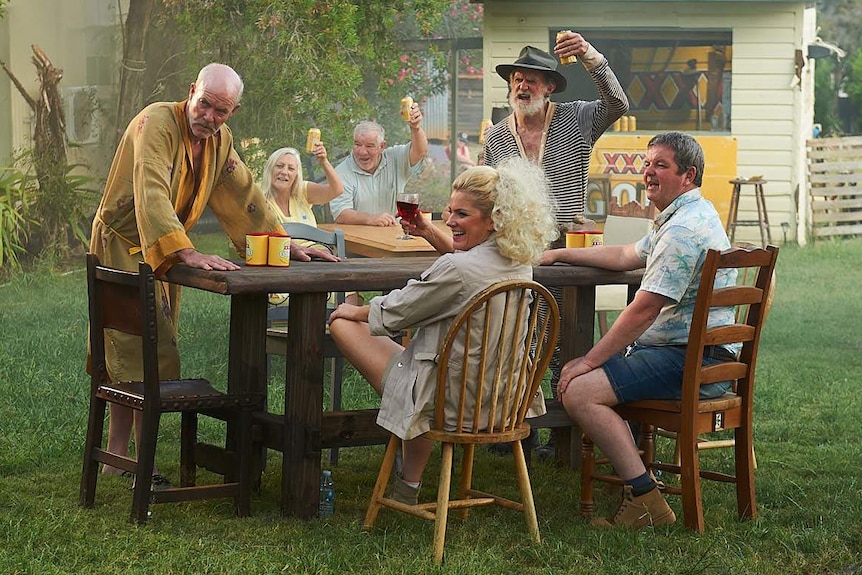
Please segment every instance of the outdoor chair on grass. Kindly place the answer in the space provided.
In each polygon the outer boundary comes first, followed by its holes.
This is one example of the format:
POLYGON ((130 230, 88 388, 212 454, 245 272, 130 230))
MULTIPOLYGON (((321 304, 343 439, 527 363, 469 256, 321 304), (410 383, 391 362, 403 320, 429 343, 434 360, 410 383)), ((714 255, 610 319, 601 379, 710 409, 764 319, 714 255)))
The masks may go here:
MULTIPOLYGON (((704 263, 686 352, 681 401, 644 400, 617 405, 614 409, 627 421, 640 423, 642 457, 648 470, 662 470, 680 475, 680 488, 666 486, 664 492, 682 495, 683 512, 686 527, 701 532, 705 529, 700 480, 705 479, 735 483, 739 518, 756 517, 753 439, 753 400, 757 354, 778 254, 777 246, 763 248, 735 248, 722 252, 710 249, 704 263), (700 435, 730 429, 734 430, 734 474, 701 469, 697 445, 700 435), (675 432, 680 456, 680 465, 655 461, 654 428, 675 432), (717 271, 729 269, 757 268, 753 285, 737 285, 714 290, 714 283, 717 271), (742 343, 737 360, 702 367, 704 346, 742 343), (747 311, 734 325, 708 328, 707 323, 710 308, 747 306, 747 311), (715 399, 699 400, 700 385, 723 381, 735 381, 735 389, 715 399)), ((592 481, 622 484, 621 479, 611 473, 596 473, 596 465, 608 463, 605 459, 596 460, 593 441, 585 434, 583 438, 580 511, 583 516, 591 516, 593 509, 592 481)))
MULTIPOLYGON (((307 224, 295 222, 284 222, 282 225, 292 240, 307 240, 326 247, 335 255, 344 259, 346 254, 343 231, 339 229, 328 231, 307 224)), ((274 305, 269 307, 267 314, 266 353, 271 355, 287 356, 287 334, 286 322, 289 311, 289 305, 274 305)), ((329 334, 328 329, 324 326, 326 330, 323 357, 331 359, 330 367, 331 385, 331 410, 341 409, 341 400, 344 365, 344 358, 329 334)), ((338 449, 333 447, 330 451, 330 462, 335 465, 338 460, 338 449)), ((334 305, 336 306, 345 301, 345 292, 336 292, 334 305)), ((327 315, 335 307, 328 307, 327 315)))
MULTIPOLYGON (((655 212, 655 206, 651 204, 644 206, 635 200, 620 207, 615 197, 611 197, 608 215, 605 221, 603 231, 604 245, 626 245, 636 242, 652 229, 655 212)), ((596 287, 595 309, 598 322, 600 335, 604 336, 609 329, 608 320, 608 312, 621 311, 629 304, 629 285, 601 285, 596 287)))
POLYGON ((87 262, 91 365, 91 377, 88 424, 80 489, 80 505, 91 508, 94 504, 100 462, 134 474, 131 520, 138 523, 147 522, 149 504, 215 498, 233 498, 236 514, 243 517, 250 514, 251 477, 252 411, 263 404, 262 394, 233 395, 220 392, 204 379, 161 380, 159 375, 156 320, 159 301, 153 272, 148 264, 141 262, 137 273, 100 266, 97 256, 88 253, 87 262), (181 486, 160 490, 150 490, 161 415, 169 412, 181 412, 181 449, 180 462, 181 486), (105 328, 140 337, 143 362, 143 381, 109 381, 105 356, 105 328), (136 445, 137 460, 113 454, 103 448, 105 414, 108 403, 140 411, 141 439, 136 445), (225 483, 196 486, 195 449, 205 449, 219 456, 224 467, 225 483), (224 448, 197 443, 198 413, 229 422, 232 436, 224 448))
POLYGON ((530 536, 536 543, 540 542, 536 512, 521 440, 530 435, 530 425, 524 422, 525 416, 537 393, 550 361, 559 330, 559 312, 556 302, 546 288, 532 281, 505 281, 491 286, 473 297, 457 316, 448 330, 436 360, 438 365, 435 414, 431 429, 422 436, 442 444, 442 458, 436 502, 411 506, 389 498, 385 494, 401 439, 394 435, 390 438, 365 519, 365 529, 372 529, 381 505, 435 522, 434 557, 437 564, 442 562, 449 509, 458 509, 465 520, 470 507, 495 504, 524 513, 530 536), (520 502, 473 489, 473 461, 476 444, 511 443, 520 495, 520 502), (450 500, 454 447, 459 444, 463 447, 461 476, 457 499, 450 500), (448 421, 444 411, 445 405, 458 406, 457 417, 448 421), (545 301, 548 312, 543 319, 538 316, 539 301, 545 301), (464 337, 464 352, 460 348, 459 337, 464 337), (479 330, 481 338, 470 336, 479 330))

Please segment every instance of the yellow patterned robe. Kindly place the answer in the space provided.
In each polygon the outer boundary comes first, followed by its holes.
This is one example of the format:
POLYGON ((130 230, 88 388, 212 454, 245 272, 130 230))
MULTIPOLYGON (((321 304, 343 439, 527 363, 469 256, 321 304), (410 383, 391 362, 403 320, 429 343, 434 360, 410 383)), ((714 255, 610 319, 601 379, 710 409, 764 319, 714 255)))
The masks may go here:
MULTIPOLYGON (((176 251, 195 247, 187 235, 208 205, 216 216, 240 255, 245 253, 245 233, 254 232, 283 231, 276 217, 268 208, 262 192, 234 149, 231 132, 226 125, 205 141, 200 174, 194 173, 189 128, 184 101, 175 103, 154 103, 143 109, 129 124, 120 142, 109 173, 103 197, 93 222, 90 247, 104 265, 137 272, 139 260, 144 259, 160 278, 178 259, 176 251)), ((176 341, 180 296, 179 286, 157 282, 157 288, 162 295, 159 313, 159 360, 161 379, 176 378, 181 376, 176 341)), ((109 376, 113 381, 140 380, 142 376, 142 362, 139 339, 106 330, 106 350, 109 376)))

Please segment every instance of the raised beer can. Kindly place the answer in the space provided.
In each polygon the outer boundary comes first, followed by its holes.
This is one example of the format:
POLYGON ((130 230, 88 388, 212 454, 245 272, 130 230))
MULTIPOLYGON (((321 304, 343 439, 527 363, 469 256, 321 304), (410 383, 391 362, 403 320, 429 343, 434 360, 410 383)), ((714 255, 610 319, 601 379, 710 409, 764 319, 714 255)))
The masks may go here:
POLYGON ((479 136, 478 143, 484 144, 486 140, 486 132, 492 125, 491 119, 483 119, 480 123, 479 132, 479 136))
MULTIPOLYGON (((560 57, 561 64, 566 65, 572 64, 577 62, 577 58, 574 56, 567 56, 563 57, 560 57)), ((570 30, 559 31, 556 35, 556 42, 558 43, 563 39, 564 34, 571 32, 570 30)))
POLYGON ((313 152, 314 147, 315 143, 321 142, 321 133, 320 129, 314 128, 309 128, 307 136, 306 151, 310 153, 313 152))
POLYGON ((411 116, 411 110, 413 103, 413 98, 408 96, 401 99, 400 104, 400 115, 405 121, 409 121, 411 116))

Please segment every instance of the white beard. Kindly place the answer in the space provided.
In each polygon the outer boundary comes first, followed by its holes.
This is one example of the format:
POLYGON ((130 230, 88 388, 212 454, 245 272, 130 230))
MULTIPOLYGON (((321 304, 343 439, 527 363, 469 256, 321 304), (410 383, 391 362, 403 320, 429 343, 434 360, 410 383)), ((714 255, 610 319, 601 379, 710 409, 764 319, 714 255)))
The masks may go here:
POLYGON ((509 104, 513 111, 517 111, 526 116, 533 116, 543 113, 546 105, 550 102, 550 96, 546 96, 540 99, 533 99, 526 101, 519 99, 516 94, 512 93, 509 97, 509 104))

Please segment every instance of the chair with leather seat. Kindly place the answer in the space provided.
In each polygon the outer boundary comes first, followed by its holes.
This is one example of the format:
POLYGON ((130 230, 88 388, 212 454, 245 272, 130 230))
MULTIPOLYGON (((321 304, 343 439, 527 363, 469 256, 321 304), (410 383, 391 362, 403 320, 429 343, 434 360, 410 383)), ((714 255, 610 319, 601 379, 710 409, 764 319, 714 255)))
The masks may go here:
POLYGON ((436 502, 411 506, 389 498, 385 494, 401 440, 393 435, 388 444, 364 522, 365 529, 371 529, 382 506, 435 522, 434 539, 434 559, 442 563, 448 512, 458 508, 465 520, 470 507, 495 505, 523 512, 532 539, 539 544, 540 537, 527 466, 521 441, 530 434, 530 425, 523 420, 537 393, 550 361, 559 330, 559 311, 555 300, 546 288, 532 281, 505 281, 491 286, 473 297, 457 316, 446 333, 436 360, 437 370, 436 407, 431 429, 422 436, 442 444, 442 458, 436 502), (520 502, 473 489, 473 461, 476 444, 511 443, 515 465, 515 472, 520 492, 520 502), (461 475, 457 499, 450 499, 454 447, 462 445, 461 475), (460 406, 456 416, 446 425, 445 405, 460 406), (539 301, 546 302, 548 313, 542 318, 538 315, 539 301), (481 340, 469 337, 475 325, 482 330, 481 340), (491 333, 500 338, 496 345, 489 344, 491 333))
MULTIPOLYGON (((624 420, 640 423, 642 457, 648 470, 663 470, 680 475, 680 487, 665 486, 665 493, 681 494, 685 526, 696 531, 703 531, 704 525, 701 479, 735 483, 739 518, 756 517, 753 439, 753 405, 757 354, 778 254, 777 246, 734 248, 725 251, 709 250, 704 263, 688 341, 680 401, 645 400, 616 405, 615 410, 624 420), (701 469, 698 446, 699 436, 724 430, 734 430, 734 473, 701 469), (656 427, 675 432, 680 454, 680 465, 655 461, 654 433, 656 427), (736 285, 715 290, 714 281, 719 270, 756 268, 753 285, 736 285), (736 360, 706 366, 702 365, 705 346, 742 344, 736 360), (747 310, 734 325, 714 327, 707 326, 710 308, 747 306, 747 310), (699 398, 699 386, 722 381, 734 381, 734 389, 715 399, 703 400, 699 398)), ((621 484, 621 479, 611 473, 596 473, 596 465, 607 461, 597 460, 592 440, 584 434, 581 467, 581 488, 580 513, 588 517, 593 511, 592 482, 597 481, 621 484)))
POLYGON ((87 263, 90 336, 91 376, 88 423, 80 488, 79 503, 86 508, 94 505, 100 462, 135 475, 132 499, 131 521, 146 523, 150 503, 157 503, 216 498, 233 498, 236 515, 250 515, 251 479, 252 411, 263 406, 263 394, 227 394, 216 389, 205 379, 161 380, 159 374, 156 321, 157 313, 156 283, 151 267, 142 261, 137 273, 101 266, 95 254, 87 254, 87 263), (151 480, 162 413, 181 412, 181 486, 151 492, 151 480), (109 381, 105 356, 105 328, 140 337, 143 362, 143 381, 109 381), (106 408, 109 403, 139 411, 140 440, 136 445, 136 459, 110 453, 103 446, 106 408), (223 447, 197 443, 197 426, 199 413, 229 422, 232 435, 223 447), (195 451, 200 449, 219 454, 225 484, 196 485, 195 451))
MULTIPOLYGON (((343 231, 339 229, 329 231, 299 222, 284 222, 282 225, 292 240, 306 240, 325 247, 338 257, 345 258, 346 252, 343 231)), ((289 309, 288 305, 271 305, 267 311, 266 354, 286 356, 287 352, 287 326, 278 325, 279 322, 286 322, 289 309)), ((329 335, 328 329, 324 341, 323 357, 330 359, 331 389, 331 410, 339 410, 341 406, 344 360, 343 356, 329 335)), ((344 302, 345 298, 344 292, 335 292, 334 306, 344 302)), ((330 462, 336 464, 338 460, 338 448, 330 448, 330 462)))

